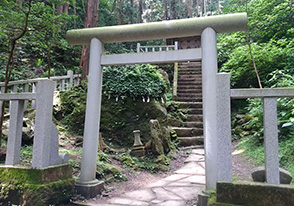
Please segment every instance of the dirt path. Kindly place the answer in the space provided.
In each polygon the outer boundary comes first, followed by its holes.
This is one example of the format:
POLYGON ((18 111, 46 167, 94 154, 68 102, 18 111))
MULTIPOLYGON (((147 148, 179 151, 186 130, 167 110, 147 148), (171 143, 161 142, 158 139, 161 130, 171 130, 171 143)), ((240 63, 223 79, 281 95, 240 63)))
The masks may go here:
MULTIPOLYGON (((105 190, 101 195, 97 197, 87 201, 96 203, 94 202, 106 201, 111 198, 116 197, 131 191, 137 190, 146 186, 150 184, 158 181, 166 177, 171 175, 175 171, 184 165, 184 161, 189 155, 191 150, 184 149, 182 148, 178 153, 176 158, 172 162, 172 167, 170 171, 166 173, 161 173, 151 174, 146 171, 137 171, 127 174, 127 181, 121 182, 113 182, 110 184, 105 186, 105 190)), ((237 142, 233 142, 233 153, 232 158, 234 179, 252 181, 250 172, 255 166, 252 161, 248 161, 243 155, 243 151, 236 149, 237 142)), ((191 205, 195 205, 195 200, 192 200, 191 203, 187 202, 186 206, 191 205)))
POLYGON ((241 180, 252 181, 251 175, 251 171, 256 165, 254 162, 254 160, 249 160, 245 157, 243 153, 245 151, 241 150, 238 150, 237 147, 238 142, 233 142, 232 165, 233 163, 233 178, 237 177, 238 180, 241 180))

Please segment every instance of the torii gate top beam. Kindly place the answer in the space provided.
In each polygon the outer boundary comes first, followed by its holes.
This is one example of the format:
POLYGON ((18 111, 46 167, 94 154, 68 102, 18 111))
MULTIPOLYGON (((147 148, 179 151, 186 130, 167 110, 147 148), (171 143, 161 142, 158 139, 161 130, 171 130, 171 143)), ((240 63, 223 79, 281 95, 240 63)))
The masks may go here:
POLYGON ((76 45, 90 44, 91 39, 96 38, 105 43, 125 42, 149 40, 194 36, 199 36, 205 28, 210 27, 214 29, 218 33, 228 33, 232 32, 243 31, 247 29, 247 13, 235 13, 237 14, 232 14, 212 16, 208 17, 194 18, 157 22, 136 24, 115 26, 101 27, 81 29, 69 30, 66 34, 66 38, 69 44, 76 45))

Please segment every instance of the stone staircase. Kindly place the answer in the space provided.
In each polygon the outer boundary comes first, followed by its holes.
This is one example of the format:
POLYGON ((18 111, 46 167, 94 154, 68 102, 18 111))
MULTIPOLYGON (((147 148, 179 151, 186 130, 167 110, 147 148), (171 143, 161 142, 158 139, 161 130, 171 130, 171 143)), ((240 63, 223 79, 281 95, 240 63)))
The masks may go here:
POLYGON ((178 77, 177 96, 175 100, 178 105, 179 105, 179 109, 185 110, 186 114, 186 119, 180 127, 172 125, 174 130, 177 132, 178 138, 182 143, 182 145, 186 146, 203 144, 203 126, 202 103, 202 85, 201 66, 201 62, 187 62, 183 63, 179 63, 178 70, 178 77))

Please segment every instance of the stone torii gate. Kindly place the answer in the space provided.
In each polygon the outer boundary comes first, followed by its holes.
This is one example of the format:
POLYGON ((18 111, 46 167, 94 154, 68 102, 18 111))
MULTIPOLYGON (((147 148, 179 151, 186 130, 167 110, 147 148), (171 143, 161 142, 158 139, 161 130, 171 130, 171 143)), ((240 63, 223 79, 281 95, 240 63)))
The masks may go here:
MULTIPOLYGON (((76 181, 77 191, 88 198, 96 196, 103 186, 103 182, 97 180, 95 176, 98 146, 102 92, 102 66, 115 65, 135 64, 158 63, 202 60, 203 113, 206 179, 206 189, 215 189, 217 181, 231 181, 232 173, 232 165, 231 160, 222 161, 222 168, 227 168, 227 171, 218 171, 217 141, 217 137, 219 133, 217 129, 216 75, 218 71, 217 66, 217 37, 216 33, 221 33, 243 31, 247 28, 247 13, 238 13, 236 14, 222 15, 198 18, 165 21, 159 22, 128 25, 69 30, 65 36, 69 44, 76 45, 81 45, 90 44, 90 56, 87 99, 84 135, 80 178, 76 181), (201 36, 201 48, 183 50, 142 53, 117 54, 103 55, 103 43, 129 42, 160 39, 188 37, 189 36, 201 36)), ((231 153, 231 149, 229 147, 226 152, 231 153)))

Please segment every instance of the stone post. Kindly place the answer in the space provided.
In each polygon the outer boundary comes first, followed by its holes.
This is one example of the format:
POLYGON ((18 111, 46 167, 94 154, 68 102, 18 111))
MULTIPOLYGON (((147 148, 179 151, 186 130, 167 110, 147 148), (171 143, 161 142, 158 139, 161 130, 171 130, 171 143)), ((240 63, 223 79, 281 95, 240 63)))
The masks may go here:
MULTIPOLYGON (((5 90, 4 86, 0 88, 0 93, 3 94, 4 92, 4 88, 5 90)), ((2 108, 3 102, 4 101, 0 101, 0 108, 2 108)), ((1 119, 1 115, 2 115, 0 111, 0 117, 1 119)))
POLYGON ((103 44, 99 39, 93 38, 90 44, 90 54, 89 69, 88 84, 87 99, 86 112, 84 133, 83 146, 83 150, 81 164, 81 173, 79 178, 76 183, 77 192, 83 195, 84 197, 89 198, 95 197, 100 191, 103 187, 103 182, 96 180, 96 171, 97 157, 99 138, 100 114, 101 110, 102 88, 102 75, 101 56, 103 52, 103 44))
POLYGON ((218 73, 217 76, 217 133, 218 137, 217 146, 217 157, 218 177, 217 181, 228 182, 232 182, 232 155, 231 132, 231 113, 230 82, 230 73, 218 73))
POLYGON ((74 77, 73 75, 73 71, 69 70, 68 72, 67 70, 67 76, 69 76, 69 82, 68 80, 67 90, 70 90, 71 89, 73 85, 73 81, 74 77))
MULTIPOLYGON (((34 109, 36 108, 36 101, 35 100, 31 100, 31 108, 34 109)), ((36 93, 36 83, 32 83, 32 93, 36 93)))
MULTIPOLYGON (((11 87, 11 91, 9 92, 13 93, 17 93, 18 85, 12 85, 11 87)), ((9 113, 12 113, 12 104, 11 106, 12 102, 11 100, 10 102, 9 109, 9 113)))
POLYGON ((263 114, 264 122, 264 137, 265 159, 265 163, 266 179, 267 183, 272 184, 280 184, 279 168, 278 147, 278 142, 277 111, 277 105, 276 98, 263 98, 263 110, 264 116, 263 114))
POLYGON ((22 131, 23 122, 24 104, 24 100, 13 100, 11 101, 10 102, 10 114, 9 129, 7 147, 7 151, 5 165, 16 165, 20 163, 20 153, 21 149, 22 131))
POLYGON ((49 166, 50 151, 51 129, 52 116, 53 106, 54 84, 53 80, 39 80, 37 86, 36 107, 35 128, 34 137, 33 150, 32 167, 40 169, 40 168, 44 168, 49 166))
POLYGON ((202 83, 203 105, 204 143, 205 149, 205 159, 206 181, 206 189, 208 190, 216 188, 217 176, 217 126, 216 128, 217 122, 216 85, 217 63, 217 41, 216 33, 213 29, 208 27, 209 28, 204 29, 201 35, 202 57, 202 83))
MULTIPOLYGON (((22 90, 23 88, 23 92, 29 92, 29 84, 24 84, 22 90)), ((26 100, 24 104, 24 110, 26 110, 28 105, 28 100, 26 100)))

